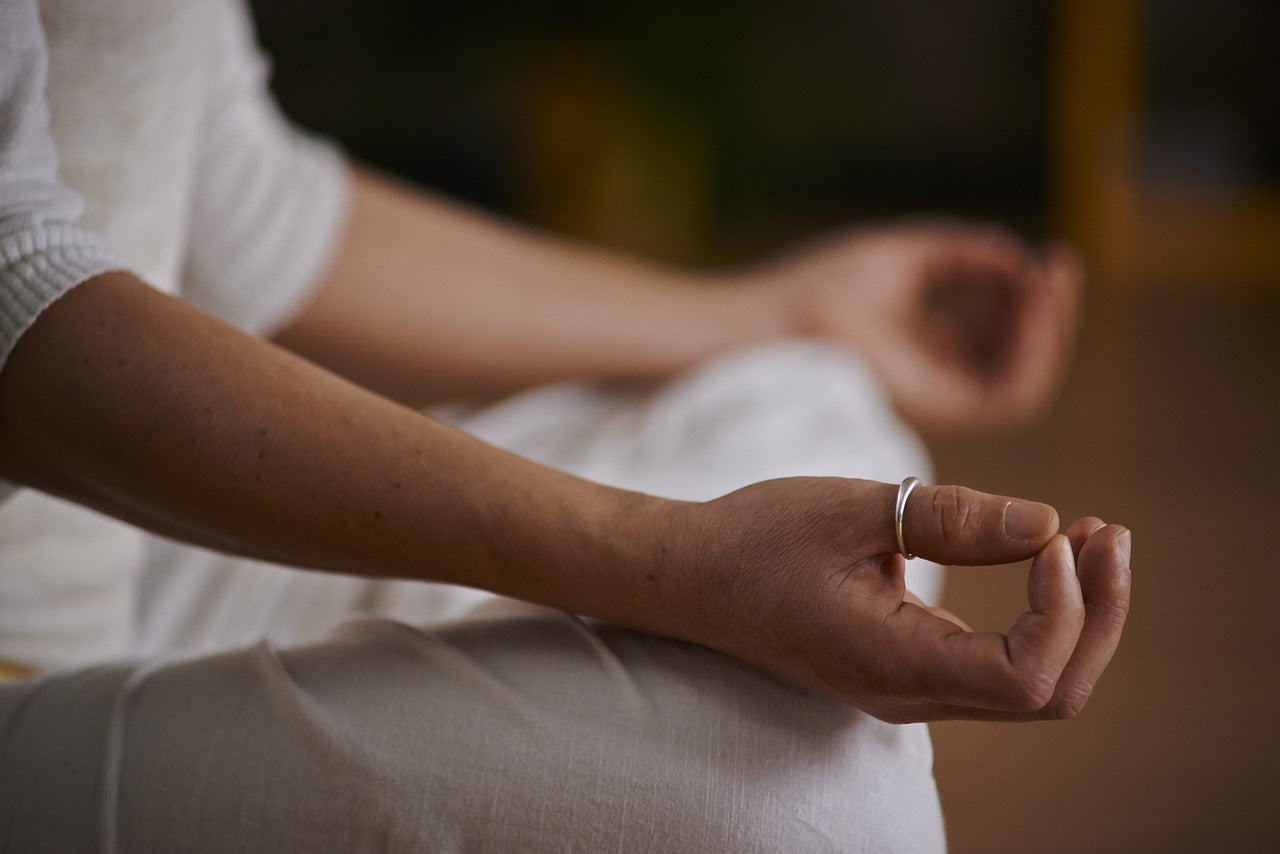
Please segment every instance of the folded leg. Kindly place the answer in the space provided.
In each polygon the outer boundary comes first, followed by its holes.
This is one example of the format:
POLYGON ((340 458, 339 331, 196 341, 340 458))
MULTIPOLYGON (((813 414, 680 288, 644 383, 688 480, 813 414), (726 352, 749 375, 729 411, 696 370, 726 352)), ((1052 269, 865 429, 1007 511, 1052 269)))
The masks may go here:
POLYGON ((827 698, 809 694, 704 648, 656 638, 497 598, 462 622, 422 629, 375 617, 348 622, 322 643, 280 651, 266 643, 202 659, 100 668, 0 687, 0 838, 15 850, 352 851, 940 851, 945 847, 925 727, 886 725, 827 698))

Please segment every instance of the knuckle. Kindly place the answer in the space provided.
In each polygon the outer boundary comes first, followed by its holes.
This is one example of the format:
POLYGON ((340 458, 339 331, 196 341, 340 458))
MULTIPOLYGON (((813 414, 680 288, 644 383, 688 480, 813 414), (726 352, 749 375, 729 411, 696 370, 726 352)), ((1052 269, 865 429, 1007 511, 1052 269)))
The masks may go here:
POLYGON ((1052 675, 1038 668, 1019 675, 1014 682, 1011 691, 1010 702, 1014 711, 1027 712, 1041 711, 1049 705, 1054 696, 1056 684, 1052 675))
POLYGON ((966 534, 975 529, 981 518, 982 502, 978 493, 964 487, 949 485, 935 491, 931 508, 936 526, 947 543, 964 539, 966 534))
POLYGON ((1092 685, 1073 685, 1057 695, 1047 707, 1048 717, 1059 720, 1072 719, 1079 715, 1085 707, 1092 692, 1092 685))

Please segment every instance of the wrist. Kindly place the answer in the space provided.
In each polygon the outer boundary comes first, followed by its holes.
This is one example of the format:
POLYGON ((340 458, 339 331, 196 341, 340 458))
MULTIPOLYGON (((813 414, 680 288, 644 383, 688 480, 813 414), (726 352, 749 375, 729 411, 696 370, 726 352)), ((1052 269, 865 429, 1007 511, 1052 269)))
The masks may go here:
POLYGON ((529 466, 531 470, 508 472, 498 507, 484 501, 483 519, 478 521, 488 554, 479 561, 489 567, 458 580, 508 596, 666 636, 681 636, 686 617, 689 578, 678 566, 677 557, 684 552, 673 536, 682 503, 601 485, 521 460, 515 466, 529 466))
POLYGON ((609 495, 588 521, 595 555, 584 562, 592 574, 580 587, 593 599, 579 610, 639 630, 684 640, 695 640, 690 634, 697 600, 697 562, 689 559, 692 545, 684 521, 689 503, 609 488, 609 495))
POLYGON ((785 279, 758 272, 748 272, 709 276, 698 287, 704 301, 703 311, 711 328, 707 339, 719 342, 719 352, 804 334, 798 324, 793 290, 785 279))

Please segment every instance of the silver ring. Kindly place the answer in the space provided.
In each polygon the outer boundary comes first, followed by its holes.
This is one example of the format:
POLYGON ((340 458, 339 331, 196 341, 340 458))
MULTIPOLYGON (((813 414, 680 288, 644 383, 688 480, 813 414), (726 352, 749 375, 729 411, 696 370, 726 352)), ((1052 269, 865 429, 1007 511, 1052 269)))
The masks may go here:
POLYGON ((916 557, 906 549, 903 534, 903 522, 907 501, 912 492, 921 482, 917 477, 911 476, 904 479, 901 483, 898 490, 894 514, 894 522, 898 548, 903 557, 909 560, 916 557))

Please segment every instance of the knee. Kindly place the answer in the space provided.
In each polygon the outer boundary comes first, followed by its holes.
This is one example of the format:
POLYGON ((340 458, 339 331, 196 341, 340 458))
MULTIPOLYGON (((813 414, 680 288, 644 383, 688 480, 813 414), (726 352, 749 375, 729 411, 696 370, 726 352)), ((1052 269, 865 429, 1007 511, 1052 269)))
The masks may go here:
POLYGON ((527 729, 483 727, 465 780, 454 780, 452 825, 479 828, 476 848, 721 851, 844 851, 883 850, 940 851, 945 849, 927 729, 888 725, 830 700, 791 688, 715 652, 607 627, 595 627, 596 638, 612 662, 607 668, 580 661, 551 685, 540 712, 526 719, 527 729))
POLYGON ((162 671, 131 699, 121 791, 121 830, 151 842, 200 830, 224 841, 244 833, 264 844, 324 851, 384 847, 418 850, 659 850, 710 851, 941 850, 943 836, 925 728, 895 727, 781 683, 708 650, 533 609, 527 617, 424 633, 384 621, 370 621, 327 645, 276 655, 268 646, 162 671))

